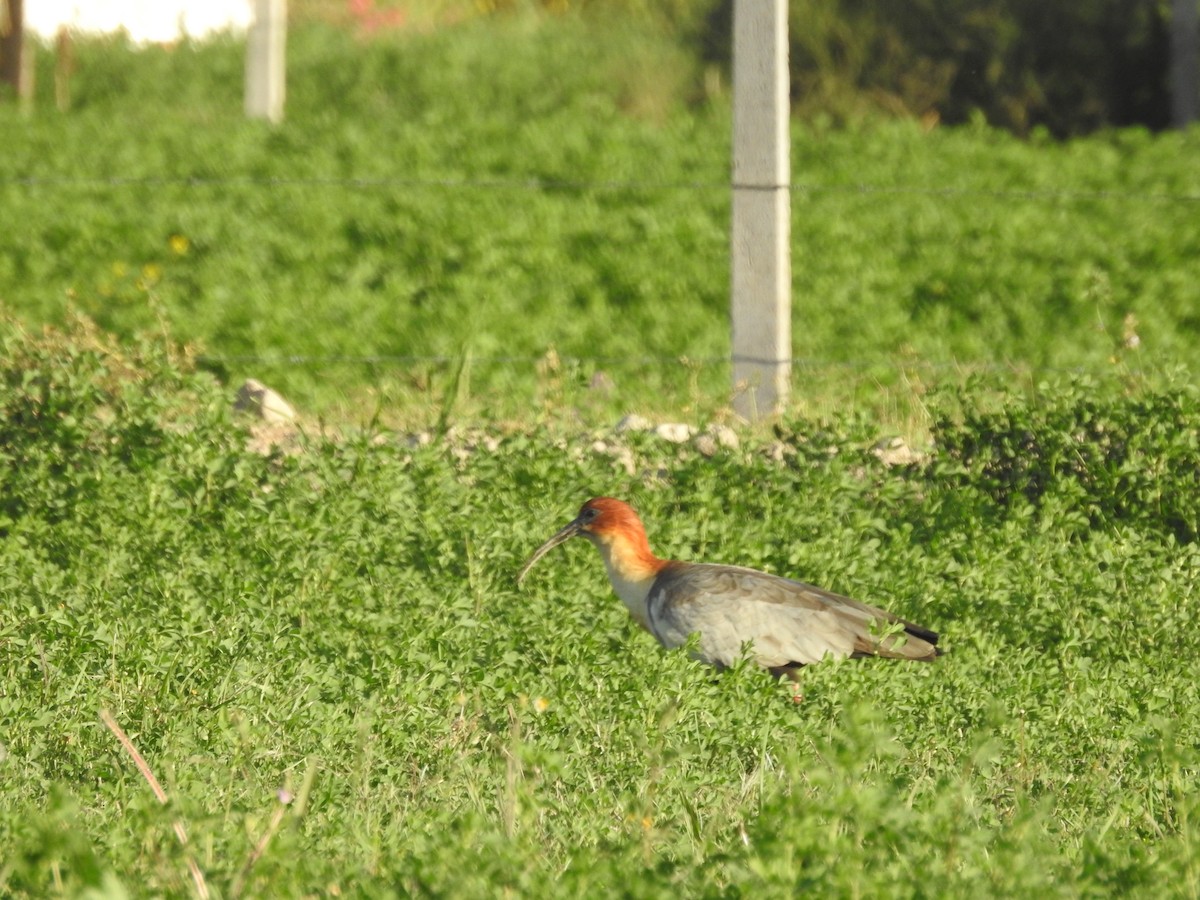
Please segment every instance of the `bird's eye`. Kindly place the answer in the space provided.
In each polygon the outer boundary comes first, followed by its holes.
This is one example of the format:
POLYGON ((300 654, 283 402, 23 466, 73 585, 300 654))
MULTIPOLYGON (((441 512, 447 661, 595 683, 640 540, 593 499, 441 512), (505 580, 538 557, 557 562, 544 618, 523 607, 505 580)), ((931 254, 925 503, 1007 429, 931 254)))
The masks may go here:
POLYGON ((599 514, 599 510, 596 508, 589 508, 584 511, 582 518, 584 522, 592 522, 599 514))

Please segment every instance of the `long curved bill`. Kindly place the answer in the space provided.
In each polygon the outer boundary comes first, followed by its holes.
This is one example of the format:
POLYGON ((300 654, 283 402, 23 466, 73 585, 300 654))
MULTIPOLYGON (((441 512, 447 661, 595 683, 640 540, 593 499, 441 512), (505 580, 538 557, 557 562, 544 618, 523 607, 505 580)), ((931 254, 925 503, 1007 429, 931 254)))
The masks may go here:
POLYGON ((522 581, 534 564, 555 547, 567 541, 579 532, 581 524, 577 518, 563 528, 536 550, 524 565, 516 579, 516 583, 520 585, 522 581))

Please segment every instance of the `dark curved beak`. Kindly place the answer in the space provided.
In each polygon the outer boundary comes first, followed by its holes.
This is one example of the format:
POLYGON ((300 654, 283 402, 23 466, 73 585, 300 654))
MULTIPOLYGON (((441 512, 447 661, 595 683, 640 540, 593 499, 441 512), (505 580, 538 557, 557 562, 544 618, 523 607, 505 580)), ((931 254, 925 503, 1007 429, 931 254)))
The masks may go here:
POLYGON ((534 564, 555 547, 565 542, 580 532, 582 524, 579 518, 577 517, 553 536, 535 551, 525 564, 517 576, 516 583, 519 585, 534 564))

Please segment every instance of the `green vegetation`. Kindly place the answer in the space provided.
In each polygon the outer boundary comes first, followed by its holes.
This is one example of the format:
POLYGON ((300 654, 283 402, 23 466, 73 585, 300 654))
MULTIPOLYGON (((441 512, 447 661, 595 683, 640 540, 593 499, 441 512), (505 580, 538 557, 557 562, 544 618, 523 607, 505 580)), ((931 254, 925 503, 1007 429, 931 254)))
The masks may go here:
POLYGON ((881 0, 797 0, 789 3, 793 95, 803 110, 850 119, 871 111, 930 117, 958 125, 980 116, 993 125, 1027 135, 1032 129, 1047 129, 1059 136, 1086 134, 1105 127, 1137 125, 1159 129, 1169 126, 1170 3, 1099 0, 1084 4, 1048 4, 1035 0, 982 0, 968 4, 952 0, 918 0, 902 4, 881 0))
MULTIPOLYGON (((117 42, 79 44, 69 114, 54 112, 52 61, 41 55, 38 105, 32 119, 1 107, 0 201, 17 227, 0 232, 0 302, 30 323, 61 321, 72 307, 122 336, 165 323, 179 339, 198 342, 213 369, 230 382, 251 374, 281 390, 302 409, 365 422, 379 408, 395 420, 420 425, 436 414, 459 358, 471 357, 459 407, 520 419, 548 406, 603 424, 635 408, 719 415, 728 386, 728 113, 722 100, 682 106, 678 73, 689 65, 671 42, 574 19, 516 18, 369 41, 325 29, 299 29, 291 36, 288 121, 276 130, 241 119, 241 47, 231 42, 130 53, 117 42), (608 390, 588 390, 599 371, 608 390)), ((1197 134, 1112 133, 1066 144, 1027 142, 984 128, 923 130, 905 121, 841 131, 798 121, 794 139, 795 328, 799 395, 874 405, 880 383, 894 394, 887 400, 922 430, 919 393, 948 366, 1104 370, 1133 327, 1141 346, 1123 361, 1134 369, 1196 363, 1198 222, 1197 134)))
POLYGON ((777 422, 711 454, 608 427, 625 411, 652 411, 699 423, 727 415, 726 323, 729 116, 719 89, 696 95, 694 61, 673 40, 574 18, 512 17, 371 39, 313 27, 292 34, 288 121, 276 129, 241 120, 241 48, 231 41, 132 52, 118 41, 79 43, 69 111, 53 111, 53 63, 42 54, 34 115, 0 106, 0 207, 16 226, 0 228, 0 882, 3 896, 186 896, 200 877, 214 895, 682 896, 1200 896, 1196 591, 1200 573, 1200 399, 1197 390, 1198 133, 1116 132, 1062 144, 987 130, 798 121, 794 132, 796 339, 796 401, 777 422), (881 605, 942 631, 947 654, 934 665, 822 664, 803 673, 803 700, 748 666, 718 676, 636 630, 586 545, 564 547, 517 591, 512 579, 525 556, 594 494, 633 501, 663 556, 739 563, 797 576, 881 605), (249 425, 230 412, 233 388, 247 375, 267 381, 310 414, 292 452, 247 450, 249 425), (933 452, 889 467, 873 448, 894 432, 921 433, 933 452), (162 806, 101 712, 125 732, 169 797, 162 806), (396 432, 431 430, 428 444, 396 432))
MULTIPOLYGON (((1086 3, 1048 4, 1040 0, 908 0, 791 0, 788 4, 792 102, 802 114, 846 122, 877 115, 923 117, 959 125, 981 116, 989 123, 1022 134, 1044 128, 1059 136, 1088 134, 1102 128, 1138 126, 1162 129, 1169 125, 1172 4, 1163 0, 1096 0, 1086 3)), ((304 20, 334 22, 374 35, 391 27, 422 29, 484 16, 504 16, 536 9, 552 15, 579 15, 595 23, 627 22, 639 31, 666 34, 702 64, 680 82, 705 95, 729 68, 733 0, 369 0, 370 13, 355 15, 342 0, 299 0, 290 7, 304 20)))
POLYGON ((753 443, 712 456, 630 435, 634 474, 586 445, 565 451, 538 431, 510 434, 491 447, 443 441, 412 449, 385 437, 306 442, 295 456, 251 454, 218 386, 158 341, 117 345, 85 326, 35 339, 8 325, 4 341, 0 486, 0 736, 0 892, 23 897, 85 890, 188 893, 188 855, 220 895, 325 893, 628 895, 718 894, 1195 896, 1200 887, 1194 597, 1200 562, 1194 537, 1200 402, 1190 386, 1129 396, 1070 381, 1046 386, 1032 400, 990 392, 995 408, 981 420, 959 415, 976 394, 933 397, 946 454, 927 464, 888 468, 870 452, 871 423, 782 422, 778 446, 753 443), (643 511, 661 554, 728 560, 795 574, 887 605, 942 630, 948 654, 935 664, 829 663, 804 672, 802 703, 761 672, 741 667, 720 677, 639 632, 610 593, 594 553, 584 545, 565 548, 518 593, 512 579, 523 557, 596 491, 628 496, 643 511), (1099 423, 1115 455, 1040 453, 1009 459, 1005 434, 1027 432, 1038 447, 1071 440, 1081 422, 1099 423), (170 796, 163 808, 98 714, 104 708, 123 726, 170 796), (188 828, 187 852, 172 829, 178 819, 188 828), (1124 495, 1106 486, 1133 478, 1124 495))

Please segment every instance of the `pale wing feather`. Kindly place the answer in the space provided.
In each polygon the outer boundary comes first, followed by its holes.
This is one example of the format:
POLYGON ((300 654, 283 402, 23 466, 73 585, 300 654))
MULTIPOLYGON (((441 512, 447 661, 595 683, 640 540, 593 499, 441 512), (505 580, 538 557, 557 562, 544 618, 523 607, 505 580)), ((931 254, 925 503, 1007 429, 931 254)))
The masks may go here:
POLYGON ((684 645, 692 633, 699 633, 698 656, 706 662, 727 667, 741 657, 744 645, 752 642, 755 661, 765 667, 815 663, 827 656, 846 657, 872 642, 872 623, 901 622, 887 612, 807 584, 739 567, 695 564, 661 574, 649 594, 648 609, 652 633, 668 648, 684 645))

